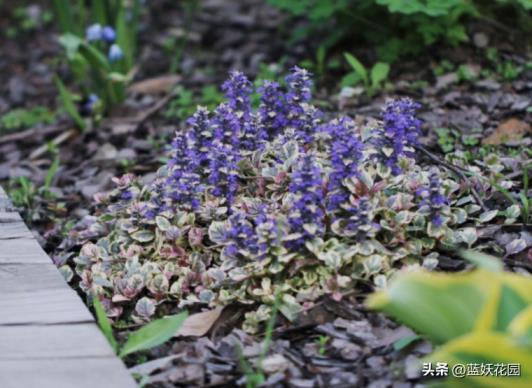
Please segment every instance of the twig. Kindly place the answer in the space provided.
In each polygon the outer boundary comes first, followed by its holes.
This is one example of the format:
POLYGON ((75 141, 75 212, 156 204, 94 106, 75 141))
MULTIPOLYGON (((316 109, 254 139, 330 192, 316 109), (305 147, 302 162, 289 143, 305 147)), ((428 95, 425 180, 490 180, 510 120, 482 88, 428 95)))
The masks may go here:
MULTIPOLYGON (((72 129, 62 133, 56 137, 50 142, 56 146, 57 146, 64 142, 77 133, 77 131, 72 129)), ((29 155, 29 160, 33 160, 37 158, 43 154, 48 150, 48 146, 49 145, 45 144, 36 149, 29 155)))
POLYGON ((414 147, 419 151, 420 151, 432 160, 437 163, 442 165, 453 172, 457 175, 464 181, 469 182, 471 193, 475 200, 482 208, 485 211, 489 210, 474 187, 474 185, 466 175, 461 167, 453 165, 438 157, 427 150, 421 146, 414 147))
POLYGON ((141 125, 147 120, 167 105, 170 101, 172 99, 177 96, 177 92, 171 92, 166 96, 157 101, 151 108, 142 113, 135 124, 137 129, 140 125, 141 125))
POLYGON ((38 128, 34 128, 23 131, 5 135, 0 137, 0 144, 7 143, 13 141, 17 141, 26 139, 36 135, 43 135, 41 136, 52 134, 56 132, 64 131, 66 129, 71 125, 67 123, 52 125, 44 127, 38 128))
POLYGON ((134 132, 144 123, 151 117, 167 105, 177 94, 175 91, 170 93, 156 102, 153 106, 148 109, 146 109, 143 113, 139 114, 134 117, 119 117, 109 118, 101 125, 106 126, 113 127, 117 124, 123 124, 127 125, 127 132, 134 132))

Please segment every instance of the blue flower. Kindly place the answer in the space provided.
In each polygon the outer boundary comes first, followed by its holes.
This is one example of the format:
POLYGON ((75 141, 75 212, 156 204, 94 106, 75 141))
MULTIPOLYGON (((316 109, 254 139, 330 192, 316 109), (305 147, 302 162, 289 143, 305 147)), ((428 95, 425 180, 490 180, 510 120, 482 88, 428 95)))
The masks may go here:
POLYGON ((418 144, 418 137, 420 133, 421 122, 416 117, 416 112, 421 106, 408 98, 404 98, 387 103, 382 114, 383 124, 383 128, 376 132, 374 144, 380 151, 380 159, 391 169, 393 174, 398 175, 401 171, 398 163, 400 157, 415 157, 414 152, 408 148, 418 144))
POLYGON ((416 190, 416 195, 420 200, 420 211, 428 213, 431 221, 435 227, 440 227, 444 224, 444 219, 441 213, 443 207, 445 207, 448 203, 448 199, 445 195, 441 180, 439 176, 439 172, 437 168, 433 168, 430 172, 429 179, 429 184, 421 187, 416 190))
POLYGON ((305 144, 311 144, 314 140, 314 136, 319 127, 318 125, 323 113, 315 107, 309 104, 311 97, 311 90, 312 86, 311 75, 308 71, 297 67, 291 68, 291 72, 285 79, 288 89, 285 96, 286 104, 287 127, 294 128, 296 139, 305 144))
POLYGON ((186 143, 185 145, 175 144, 173 148, 180 147, 184 147, 186 150, 186 157, 197 167, 204 167, 208 165, 209 155, 213 141, 214 133, 213 123, 209 116, 209 111, 204 107, 198 107, 194 115, 187 120, 186 143))
POLYGON ((83 110, 88 113, 92 113, 93 112, 95 107, 98 103, 99 101, 99 97, 95 94, 91 93, 87 98, 83 105, 82 106, 83 110))
POLYGON ((102 26, 99 24, 93 24, 86 29, 86 37, 87 41, 92 42, 101 40, 103 31, 102 26))
POLYGON ((116 44, 112 44, 109 49, 108 58, 111 63, 116 62, 123 58, 123 53, 120 47, 116 44))
POLYGON ((328 187, 327 210, 332 212, 340 208, 342 204, 347 202, 350 193, 343 183, 346 179, 353 178, 358 175, 358 165, 362 159, 363 155, 363 145, 359 137, 356 132, 355 123, 349 117, 343 117, 338 120, 331 122, 324 126, 324 131, 330 136, 331 140, 329 152, 332 168, 332 172, 329 176, 328 187))
POLYGON ((355 234, 361 232, 361 227, 368 226, 374 229, 379 229, 379 225, 372 222, 372 218, 370 216, 372 210, 372 206, 367 197, 362 197, 354 200, 355 203, 350 205, 346 210, 345 215, 346 215, 344 224, 343 225, 344 230, 350 234, 355 234))
POLYGON ((102 38, 105 42, 109 43, 113 43, 116 39, 116 34, 114 29, 110 26, 106 26, 102 29, 101 36, 102 38))
POLYGON ((246 251, 255 256, 258 255, 261 249, 259 246, 258 241, 253 225, 246 218, 244 213, 238 212, 229 217, 229 224, 230 226, 226 233, 225 238, 230 242, 226 247, 226 254, 232 257, 236 257, 240 251, 246 251))
POLYGON ((224 91, 230 107, 236 111, 247 113, 251 110, 250 96, 253 90, 252 84, 242 72, 238 71, 232 71, 229 78, 222 86, 222 91, 224 91))
POLYGON ((264 129, 264 136, 266 140, 271 141, 281 133, 284 131, 288 124, 287 114, 288 114, 287 106, 284 93, 280 89, 278 82, 264 81, 262 85, 258 90, 260 94, 259 116, 264 129))
POLYGON ((288 247, 295 249, 299 249, 303 247, 306 241, 323 235, 325 231, 323 204, 324 196, 322 172, 312 155, 306 154, 301 157, 299 162, 298 169, 292 173, 289 187, 289 191, 293 194, 294 198, 291 208, 291 212, 289 216, 289 222, 292 232, 302 236, 288 243, 288 247))
POLYGON ((294 66, 291 70, 290 74, 285 78, 288 87, 288 91, 286 95, 286 99, 289 103, 294 104, 298 104, 306 102, 310 102, 312 96, 311 91, 312 86, 311 73, 304 69, 294 66))

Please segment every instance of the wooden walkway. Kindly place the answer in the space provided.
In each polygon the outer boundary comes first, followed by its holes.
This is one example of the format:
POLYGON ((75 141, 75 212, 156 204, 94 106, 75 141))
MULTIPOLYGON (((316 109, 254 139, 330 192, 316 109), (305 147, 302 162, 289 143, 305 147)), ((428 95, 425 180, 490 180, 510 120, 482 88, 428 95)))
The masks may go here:
POLYGON ((130 388, 138 387, 121 360, 117 358, 96 324, 92 316, 78 295, 70 288, 49 258, 36 241, 18 214, 12 207, 4 191, 0 188, 0 388, 130 388))

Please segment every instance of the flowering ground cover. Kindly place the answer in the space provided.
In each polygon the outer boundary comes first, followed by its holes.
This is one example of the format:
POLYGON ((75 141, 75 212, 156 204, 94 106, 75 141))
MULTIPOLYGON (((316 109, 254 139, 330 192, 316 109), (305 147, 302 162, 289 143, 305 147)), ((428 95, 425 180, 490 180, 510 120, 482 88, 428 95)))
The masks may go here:
MULTIPOLYGON (((470 46, 454 48, 434 47, 435 54, 391 63, 375 62, 368 45, 315 47, 310 39, 283 46, 291 32, 279 28, 293 19, 261 1, 250 0, 234 6, 206 0, 198 9, 155 2, 132 19, 139 23, 136 51, 126 45, 119 17, 99 17, 66 38, 62 27, 43 25, 35 56, 20 58, 26 40, 8 40, 3 50, 7 65, 0 61, 8 89, 0 102, 18 109, 0 122, 0 175, 9 193, 68 282, 96 312, 103 330, 141 383, 155 387, 180 386, 407 387, 428 381, 419 360, 455 362, 479 343, 512 343, 503 349, 513 355, 504 362, 526 364, 530 356, 526 335, 530 299, 528 283, 531 268, 530 201, 530 59, 527 48, 491 33, 501 25, 469 26, 470 46), (169 342, 153 341, 146 352, 126 341, 161 318, 187 311, 190 316, 169 342), (28 102, 50 106, 28 115, 17 107, 28 102), (76 77, 76 60, 90 70, 91 77, 76 77), (57 84, 64 86, 57 102, 57 84), (433 317, 427 323, 415 317, 433 317)), ((184 315, 176 315, 173 323, 181 326, 184 315)), ((491 352, 485 358, 501 363, 491 352)))

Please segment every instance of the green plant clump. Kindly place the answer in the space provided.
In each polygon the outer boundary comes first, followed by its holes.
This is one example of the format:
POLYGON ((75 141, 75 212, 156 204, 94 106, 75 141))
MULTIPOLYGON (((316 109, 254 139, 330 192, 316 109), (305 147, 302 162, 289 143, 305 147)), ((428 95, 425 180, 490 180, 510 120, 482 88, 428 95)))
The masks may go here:
POLYGON ((0 132, 4 131, 9 132, 33 127, 39 124, 51 124, 55 119, 55 115, 45 107, 39 106, 29 109, 14 109, 0 116, 0 132))
POLYGON ((450 387, 492 387, 497 386, 528 387, 532 381, 532 280, 524 276, 502 272, 499 259, 473 252, 465 252, 465 257, 472 259, 486 268, 467 273, 453 274, 441 274, 421 272, 402 273, 393 280, 387 290, 372 295, 368 300, 368 306, 378 309, 412 327, 439 346, 425 361, 433 366, 439 363, 447 363, 450 371, 463 365, 468 373, 464 373, 464 378, 448 378, 443 385, 450 387))
POLYGON ((293 39, 297 40, 311 36, 322 37, 320 43, 327 48, 341 42, 352 42, 353 39, 362 37, 365 41, 375 45, 379 59, 391 63, 400 57, 417 55, 426 47, 439 42, 455 45, 468 41, 465 24, 468 19, 484 18, 491 19, 503 8, 513 12, 517 15, 514 19, 526 29, 530 27, 530 17, 528 13, 532 8, 532 2, 528 0, 501 0, 490 2, 467 0, 331 0, 267 0, 270 4, 297 17, 305 18, 308 22, 304 27, 294 30, 293 39), (324 29, 333 32, 323 35, 324 29))
POLYGON ((62 32, 59 41, 64 50, 65 58, 82 96, 80 99, 68 90, 60 79, 56 77, 56 83, 65 108, 79 126, 84 128, 83 115, 93 115, 99 111, 107 112, 114 106, 125 100, 125 89, 132 76, 131 70, 134 66, 137 42, 137 31, 142 8, 140 0, 136 0, 127 3, 120 0, 105 1, 101 0, 92 1, 90 8, 83 2, 77 2, 74 7, 67 0, 54 0, 54 14, 62 32), (81 107, 75 105, 79 101, 81 107))
MULTIPOLYGON (((107 304, 110 316, 143 321, 151 319, 166 306, 184 307, 194 305, 216 307, 235 303, 248 306, 244 328, 253 333, 269 319, 277 294, 279 298, 279 314, 290 320, 312 307, 321 296, 330 295, 338 299, 358 285, 370 282, 383 288, 388 278, 400 268, 438 266, 439 252, 459 246, 476 247, 478 238, 477 226, 495 219, 516 222, 521 210, 510 207, 506 212, 484 211, 471 194, 470 186, 441 165, 421 164, 416 153, 420 123, 414 115, 418 105, 408 99, 393 101, 386 105, 379 127, 360 128, 348 116, 325 121, 321 112, 311 104, 311 81, 307 71, 296 67, 286 79, 286 88, 267 80, 259 88, 260 102, 257 110, 252 107, 253 84, 240 73, 234 72, 223 87, 227 100, 211 112, 201 106, 187 122, 187 129, 176 134, 168 163, 160 168, 157 179, 147 186, 130 174, 115 179, 117 189, 97 196, 97 214, 86 219, 72 231, 72 238, 84 245, 72 261, 84 292, 97 294, 107 304)), ((476 185, 488 191, 492 170, 465 163, 459 154, 449 154, 447 159, 474 175, 476 185)))

